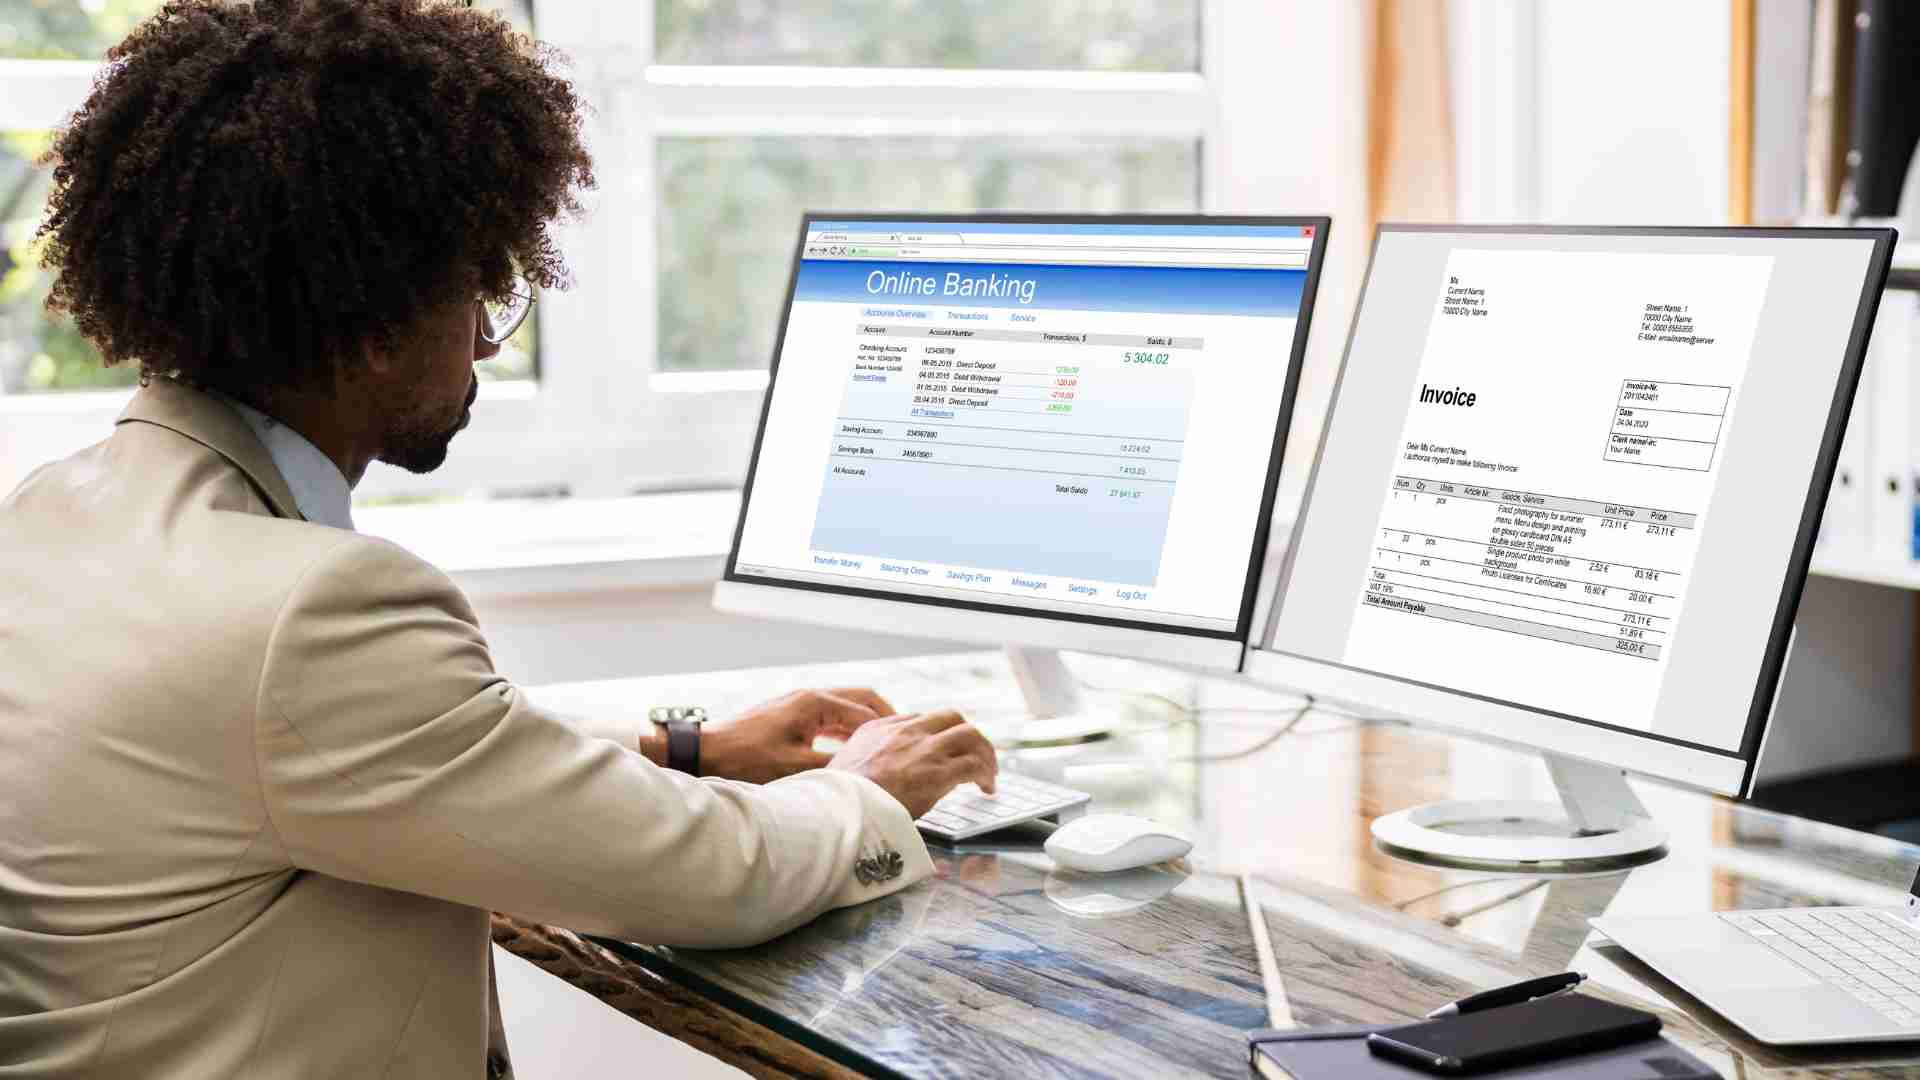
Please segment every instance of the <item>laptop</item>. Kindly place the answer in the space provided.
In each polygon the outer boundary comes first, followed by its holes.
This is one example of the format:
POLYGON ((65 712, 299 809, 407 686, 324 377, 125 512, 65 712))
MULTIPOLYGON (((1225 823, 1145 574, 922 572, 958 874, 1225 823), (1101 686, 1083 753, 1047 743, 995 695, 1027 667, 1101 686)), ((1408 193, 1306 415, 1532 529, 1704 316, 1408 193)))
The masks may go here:
POLYGON ((1600 917, 1590 921, 1595 929, 1765 1044, 1804 1044, 1920 1040, 1920 878, 1917 874, 1905 908, 1829 907, 1770 910, 1742 910, 1680 916, 1600 917))

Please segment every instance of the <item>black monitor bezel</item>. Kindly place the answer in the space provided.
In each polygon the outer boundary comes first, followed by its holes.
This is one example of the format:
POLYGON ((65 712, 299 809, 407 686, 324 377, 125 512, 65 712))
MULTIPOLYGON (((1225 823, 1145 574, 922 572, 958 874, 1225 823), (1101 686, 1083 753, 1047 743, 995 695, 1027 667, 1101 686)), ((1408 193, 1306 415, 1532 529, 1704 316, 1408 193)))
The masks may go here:
POLYGON ((723 573, 723 581, 959 609, 994 615, 1072 622, 1241 643, 1248 645, 1270 535, 1273 508, 1331 226, 1330 216, 1213 215, 1209 214, 1097 214, 861 212, 807 211, 802 216, 766 384, 732 542, 723 573), (1247 566, 1236 630, 1229 631, 1069 612, 1039 611, 1014 605, 737 573, 737 562, 761 454, 807 236, 815 222, 908 221, 932 224, 1193 225, 1312 227, 1313 234, 1284 387, 1247 566))
POLYGON ((1268 652, 1386 680, 1739 760, 1745 765, 1739 790, 1750 793, 1810 564, 1815 539, 1821 521, 1897 236, 1894 229, 1861 227, 1448 225, 1442 224, 1382 223, 1376 227, 1361 290, 1356 300, 1342 357, 1285 557, 1274 584, 1272 604, 1257 647, 1268 652), (1695 237, 1733 239, 1865 239, 1875 241, 1816 460, 1739 749, 1729 750, 1591 719, 1276 649, 1272 645, 1331 430, 1382 237, 1389 233, 1426 233, 1531 237, 1592 236, 1695 237))

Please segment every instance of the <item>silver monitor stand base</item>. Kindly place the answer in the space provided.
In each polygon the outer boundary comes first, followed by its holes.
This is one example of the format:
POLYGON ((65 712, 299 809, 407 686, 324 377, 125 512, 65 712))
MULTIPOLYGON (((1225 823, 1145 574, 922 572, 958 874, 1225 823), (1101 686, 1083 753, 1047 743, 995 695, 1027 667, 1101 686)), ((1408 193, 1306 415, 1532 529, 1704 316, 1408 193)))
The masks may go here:
POLYGON ((1561 802, 1507 801, 1449 801, 1432 803, 1381 816, 1371 823, 1372 836, 1391 853, 1403 853, 1419 859, 1478 869, 1507 871, 1543 869, 1576 870, 1585 865, 1633 860, 1646 861, 1663 856, 1667 830, 1653 822, 1619 770, 1581 760, 1548 754, 1545 759, 1561 802))
POLYGON ((997 747, 1004 750, 1036 749, 1084 744, 1109 739, 1121 725, 1122 717, 1114 709, 1097 707, 1087 701, 1080 684, 1054 649, 1010 646, 1004 651, 1026 704, 1026 715, 1010 722, 995 723, 987 733, 997 747))

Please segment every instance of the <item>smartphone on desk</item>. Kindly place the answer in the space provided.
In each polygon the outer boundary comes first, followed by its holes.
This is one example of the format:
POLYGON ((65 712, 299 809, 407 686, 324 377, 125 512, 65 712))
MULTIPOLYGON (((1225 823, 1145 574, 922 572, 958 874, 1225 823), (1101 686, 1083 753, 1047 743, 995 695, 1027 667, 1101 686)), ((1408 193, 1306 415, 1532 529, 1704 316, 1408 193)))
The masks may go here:
POLYGON ((1529 1062, 1570 1056, 1651 1038, 1659 1033, 1661 1022, 1655 1015, 1588 996, 1570 993, 1411 1025, 1368 1036, 1370 1052, 1429 1072, 1445 1075, 1465 1075, 1529 1062))

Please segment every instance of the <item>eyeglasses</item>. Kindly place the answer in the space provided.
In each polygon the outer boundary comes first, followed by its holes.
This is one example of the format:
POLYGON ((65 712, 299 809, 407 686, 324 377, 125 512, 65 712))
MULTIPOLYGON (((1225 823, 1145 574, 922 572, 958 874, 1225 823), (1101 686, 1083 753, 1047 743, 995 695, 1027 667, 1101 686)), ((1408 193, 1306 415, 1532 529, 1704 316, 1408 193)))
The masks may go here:
POLYGON ((482 315, 480 329, 481 336, 490 344, 503 344, 518 330, 530 314, 535 302, 532 286, 523 278, 516 279, 508 295, 502 300, 484 299, 480 302, 482 315))

